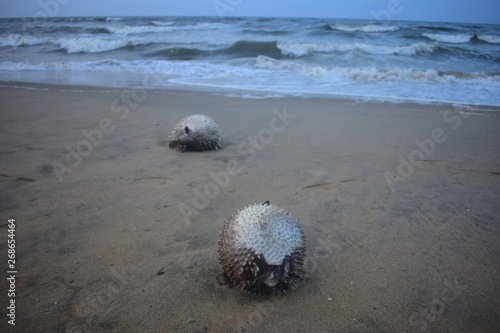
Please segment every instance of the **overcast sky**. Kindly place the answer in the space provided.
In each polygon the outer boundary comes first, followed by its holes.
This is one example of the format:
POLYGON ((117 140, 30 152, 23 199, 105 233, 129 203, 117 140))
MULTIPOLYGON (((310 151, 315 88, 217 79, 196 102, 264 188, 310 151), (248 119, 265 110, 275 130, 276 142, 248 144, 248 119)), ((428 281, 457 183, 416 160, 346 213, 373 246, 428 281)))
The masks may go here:
POLYGON ((0 0, 0 17, 67 16, 236 16, 301 17, 353 18, 366 19, 433 21, 484 23, 491 23, 500 24, 500 0, 307 0, 296 1, 286 0, 0 0))

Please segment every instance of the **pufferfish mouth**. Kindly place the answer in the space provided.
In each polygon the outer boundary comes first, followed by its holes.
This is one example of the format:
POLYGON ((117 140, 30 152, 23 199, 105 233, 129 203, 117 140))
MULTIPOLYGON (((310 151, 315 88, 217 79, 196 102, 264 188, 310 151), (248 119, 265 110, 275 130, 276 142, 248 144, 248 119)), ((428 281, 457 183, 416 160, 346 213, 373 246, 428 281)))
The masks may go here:
POLYGON ((272 274, 264 278, 262 282, 267 286, 271 288, 275 287, 279 282, 279 278, 278 278, 272 274))

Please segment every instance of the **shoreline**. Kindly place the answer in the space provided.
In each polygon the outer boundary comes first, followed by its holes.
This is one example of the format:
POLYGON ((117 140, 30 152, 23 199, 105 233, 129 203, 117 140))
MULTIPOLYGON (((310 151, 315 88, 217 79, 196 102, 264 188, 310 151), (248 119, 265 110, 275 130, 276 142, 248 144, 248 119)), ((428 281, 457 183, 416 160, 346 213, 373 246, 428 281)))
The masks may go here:
MULTIPOLYGON (((376 103, 399 104, 410 104, 434 106, 454 107, 463 109, 470 108, 475 111, 491 111, 495 112, 500 110, 500 106, 495 105, 467 103, 459 103, 450 101, 428 100, 421 100, 389 96, 385 97, 381 96, 342 95, 320 94, 301 94, 289 92, 282 92, 236 89, 205 86, 202 85, 198 86, 170 83, 162 86, 153 82, 159 79, 153 74, 136 74, 116 75, 114 72, 111 76, 121 77, 122 81, 128 84, 107 84, 100 85, 93 82, 88 83, 52 82, 45 80, 32 80, 21 81, 0 79, 0 87, 22 88, 23 86, 32 87, 39 87, 42 89, 50 87, 56 87, 60 88, 64 87, 83 90, 139 90, 156 91, 195 92, 211 94, 219 94, 223 96, 234 98, 253 99, 285 99, 289 98, 308 99, 324 99, 338 101, 350 101, 356 103, 376 103)), ((108 75, 103 73, 89 73, 102 77, 108 75)), ((111 81, 115 82, 116 78, 111 81)))
MULTIPOLYGON (((359 103, 348 100, 312 98, 272 98, 258 99, 227 97, 220 93, 194 91, 117 89, 81 86, 29 85, 32 89, 0 87, 0 97, 4 102, 0 125, 2 143, 0 169, 2 223, 16 218, 16 326, 23 330, 83 332, 132 331, 226 332, 245 331, 305 331, 412 332, 416 330, 443 331, 493 331, 500 326, 496 267, 500 266, 500 226, 497 218, 500 200, 499 115, 498 111, 472 111, 451 106, 404 103, 359 103), (254 297, 218 284, 215 277, 222 272, 217 260, 217 244, 225 220, 243 206, 268 200, 287 210, 298 219, 306 236, 307 248, 305 267, 307 279, 294 291, 280 297, 254 297), (221 129, 223 150, 199 153, 181 153, 168 149, 169 136, 176 123, 187 114, 203 113, 213 118, 221 129)), ((0 249, 7 250, 7 237, 0 238, 0 249)))

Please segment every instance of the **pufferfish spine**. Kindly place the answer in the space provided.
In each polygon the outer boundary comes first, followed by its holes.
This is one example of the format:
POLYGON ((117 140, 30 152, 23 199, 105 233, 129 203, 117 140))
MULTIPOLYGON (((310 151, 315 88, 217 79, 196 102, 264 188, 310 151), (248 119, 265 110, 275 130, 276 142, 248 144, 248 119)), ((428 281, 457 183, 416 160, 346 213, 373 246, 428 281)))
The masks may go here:
POLYGON ((222 280, 228 280, 229 284, 240 287, 244 292, 252 294, 273 295, 284 293, 297 287, 298 281, 304 279, 304 270, 303 270, 306 247, 304 234, 297 220, 286 211, 266 201, 265 203, 250 205, 240 210, 226 221, 219 242, 219 261, 223 268, 224 272, 222 280))
POLYGON ((220 131, 216 122, 212 119, 204 115, 197 114, 195 115, 191 115, 184 118, 177 124, 172 134, 172 139, 169 143, 169 147, 172 149, 177 148, 182 151, 204 151, 221 149, 220 138, 220 131))

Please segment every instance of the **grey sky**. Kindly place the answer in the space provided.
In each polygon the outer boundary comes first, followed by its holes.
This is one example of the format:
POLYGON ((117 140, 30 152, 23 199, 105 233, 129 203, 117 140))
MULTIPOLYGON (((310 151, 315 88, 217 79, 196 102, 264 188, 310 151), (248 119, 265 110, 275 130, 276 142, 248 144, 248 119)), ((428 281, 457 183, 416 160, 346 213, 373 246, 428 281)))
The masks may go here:
POLYGON ((307 1, 265 0, 126 0, 0 0, 0 17, 83 16, 233 16, 303 17, 356 18, 362 19, 401 20, 490 23, 500 24, 500 0, 469 0, 465 1, 447 0, 311 0, 307 1))

